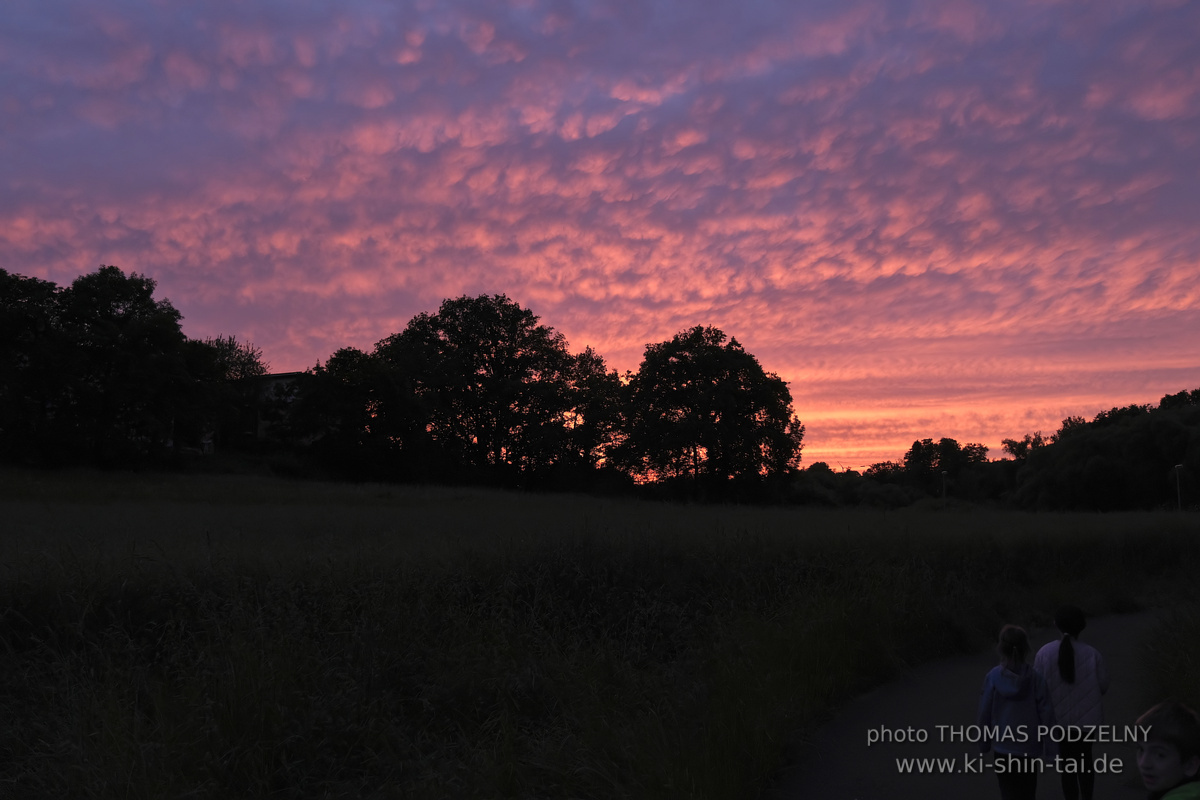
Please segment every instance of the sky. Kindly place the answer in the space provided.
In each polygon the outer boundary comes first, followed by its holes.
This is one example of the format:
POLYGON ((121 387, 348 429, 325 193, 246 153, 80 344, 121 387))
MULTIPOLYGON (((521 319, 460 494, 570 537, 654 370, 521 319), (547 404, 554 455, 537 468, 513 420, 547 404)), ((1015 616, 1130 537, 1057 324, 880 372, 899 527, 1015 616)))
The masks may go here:
POLYGON ((1001 439, 1057 429, 1061 420, 1200 386, 1200 2, 961 0, 529 0, 174 2, 7 0, 0 8, 0 268, 65 284, 105 263, 154 278, 194 339, 228 333, 259 346, 273 371, 305 370, 346 345, 366 349, 452 296, 504 293, 565 335, 573 353, 591 345, 618 371, 636 370, 647 345, 699 324, 719 327, 787 381, 806 433, 804 460, 849 468, 901 457, 915 439, 948 437, 987 444, 999 458, 1001 439))

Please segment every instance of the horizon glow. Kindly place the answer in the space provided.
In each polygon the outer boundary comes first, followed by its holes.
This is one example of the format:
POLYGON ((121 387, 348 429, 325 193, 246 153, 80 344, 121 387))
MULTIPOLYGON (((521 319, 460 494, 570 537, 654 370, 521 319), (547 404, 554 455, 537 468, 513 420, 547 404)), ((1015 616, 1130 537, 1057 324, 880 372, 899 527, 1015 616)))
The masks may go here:
POLYGON ((306 369, 345 345, 366 349, 451 296, 504 293, 565 335, 574 353, 590 345, 619 371, 636 370, 646 345, 698 324, 719 327, 789 382, 797 414, 806 425, 804 462, 855 468, 900 457, 915 439, 950 437, 999 449, 1001 439, 1056 430, 1061 419, 1200 387, 1200 4, 1184 2, 990 2, 567 0, 372 2, 18 2, 0 8, 0 268, 65 284, 105 263, 147 275, 182 314, 191 337, 231 334, 261 347, 274 372, 306 369))

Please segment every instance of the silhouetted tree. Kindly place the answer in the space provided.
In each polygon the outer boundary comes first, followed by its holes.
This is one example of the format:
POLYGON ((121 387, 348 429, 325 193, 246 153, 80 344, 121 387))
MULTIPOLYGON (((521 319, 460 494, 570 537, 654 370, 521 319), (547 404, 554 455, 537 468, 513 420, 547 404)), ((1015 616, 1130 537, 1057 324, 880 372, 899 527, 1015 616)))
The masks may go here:
POLYGON ((796 472, 789 482, 790 490, 785 498, 788 502, 806 505, 839 506, 868 506, 882 508, 895 508, 909 504, 918 496, 915 490, 897 484, 902 482, 903 471, 901 466, 892 462, 882 462, 867 470, 871 476, 849 469, 836 472, 825 462, 816 462, 796 472), (894 481, 880 479, 880 471, 886 472, 889 464, 894 468, 899 477, 894 481))
POLYGON ((987 447, 981 444, 972 443, 962 446, 953 438, 942 438, 936 443, 931 439, 916 440, 904 457, 904 470, 907 480, 922 490, 931 494, 940 494, 943 490, 943 481, 952 482, 958 480, 968 465, 987 463, 987 447))
POLYGON ((295 384, 295 396, 284 425, 287 436, 296 443, 307 444, 322 465, 338 474, 355 479, 406 477, 401 452, 405 438, 391 434, 418 426, 417 414, 388 402, 388 391, 396 384, 391 368, 376 356, 354 348, 340 348, 323 364, 319 363, 299 377, 295 384))
POLYGON ((1114 407, 1106 411, 1099 412, 1090 424, 1094 426, 1100 426, 1116 424, 1123 420, 1141 417, 1151 412, 1151 406, 1146 404, 1132 404, 1124 407, 1114 407))
POLYGON ((1088 423, 1084 417, 1072 415, 1067 417, 1062 420, 1060 427, 1050 438, 1052 443, 1058 442, 1085 429, 1088 423))
POLYGON ((323 364, 319 363, 300 377, 296 401, 289 419, 289 424, 296 437, 318 439, 326 437, 342 438, 349 443, 360 444, 370 432, 376 402, 373 398, 375 379, 371 356, 356 348, 346 347, 338 350, 323 364))
POLYGON ((1002 449, 1011 455, 1017 461, 1024 461, 1033 450, 1046 446, 1049 442, 1044 438, 1040 430, 1033 434, 1026 434, 1022 440, 1008 439, 1002 439, 1002 449))
POLYGON ((501 480, 522 480, 557 463, 569 453, 570 444, 564 416, 572 409, 571 374, 575 362, 567 350, 563 336, 550 327, 538 324, 538 317, 503 295, 458 298, 444 301, 436 314, 421 313, 412 319, 404 331, 378 342, 375 354, 398 371, 425 412, 428 436, 443 454, 466 469, 501 480))
POLYGON ((260 400, 257 380, 268 373, 269 365, 263 360, 262 351, 249 342, 242 342, 231 335, 199 340, 187 339, 184 349, 186 369, 193 382, 193 387, 186 400, 178 409, 175 430, 177 441, 194 445, 201 438, 212 436, 224 446, 234 445, 239 438, 253 438, 256 434, 257 414, 260 400))
POLYGON ((204 376, 216 380, 237 383, 246 383, 269 373, 269 365, 263 358, 262 350, 249 342, 243 342, 231 335, 221 335, 199 341, 209 352, 209 364, 204 376))
POLYGON ((148 458, 167 456, 180 440, 191 444, 243 410, 255 389, 250 382, 267 371, 260 350, 231 336, 199 341, 188 340, 182 333, 179 313, 168 300, 154 299, 155 281, 136 273, 127 275, 115 266, 105 266, 79 277, 67 288, 0 270, 0 397, 0 453, 5 459, 38 463, 88 462, 115 465, 145 463, 148 458))
POLYGON ((1164 410, 1200 405, 1200 389, 1188 391, 1186 390, 1173 394, 1166 395, 1160 400, 1159 409, 1164 410))
POLYGON ((1200 474, 1200 407, 1189 403, 1169 402, 1156 408, 1137 404, 1100 412, 1089 422, 1080 417, 1067 417, 1050 445, 1032 451, 1017 475, 1016 504, 1027 507, 1103 511, 1174 506, 1176 502, 1176 480, 1190 488, 1191 475, 1200 474))
POLYGON ((588 346, 584 351, 574 357, 568 373, 570 389, 570 407, 566 416, 572 458, 581 466, 594 469, 605 462, 608 452, 621 441, 623 390, 621 381, 616 371, 607 369, 603 358, 588 346))
POLYGON ((155 281, 134 272, 127 276, 116 266, 102 266, 98 271, 81 276, 57 294, 57 317, 65 346, 56 365, 68 377, 66 390, 49 401, 53 424, 74 449, 89 453, 100 463, 124 463, 162 451, 170 441, 175 409, 190 388, 183 355, 185 338, 180 327, 180 313, 166 300, 154 300, 155 281))
POLYGON ((903 464, 893 461, 877 462, 869 466, 864 473, 864 477, 882 483, 899 483, 903 482, 905 473, 903 464))
POLYGON ((0 268, 0 377, 0 454, 5 460, 22 461, 37 458, 50 461, 62 445, 51 424, 55 402, 63 396, 68 381, 60 362, 67 349, 58 319, 58 288, 53 282, 12 274, 0 268))
POLYGON ((690 476, 718 489, 731 478, 754 478, 782 474, 799 466, 804 428, 794 414, 787 384, 775 374, 765 372, 755 357, 717 328, 699 326, 675 335, 671 340, 647 346, 640 368, 630 381, 625 434, 617 455, 628 470, 643 477, 666 478, 690 476))

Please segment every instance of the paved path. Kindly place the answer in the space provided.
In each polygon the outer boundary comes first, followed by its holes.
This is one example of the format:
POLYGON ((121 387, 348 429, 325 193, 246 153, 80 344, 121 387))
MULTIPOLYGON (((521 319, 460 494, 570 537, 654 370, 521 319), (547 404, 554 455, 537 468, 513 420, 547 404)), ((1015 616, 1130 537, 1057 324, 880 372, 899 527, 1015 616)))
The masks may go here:
MULTIPOLYGON (((998 662, 991 652, 936 661, 913 669, 900 678, 852 701, 836 718, 820 730, 800 754, 799 763, 780 772, 766 797, 772 800, 950 800, 999 797, 995 774, 901 774, 895 765, 898 757, 938 757, 963 759, 964 755, 977 756, 979 745, 939 740, 938 725, 973 725, 979 693, 986 672, 998 662), (929 733, 927 743, 867 745, 867 730, 883 725, 891 729, 923 729, 929 733)), ((1091 619, 1080 640, 1095 646, 1106 659, 1111 678, 1110 689, 1105 698, 1106 723, 1129 725, 1153 700, 1144 696, 1141 659, 1142 643, 1155 626, 1156 616, 1151 612, 1091 619)), ((1094 755, 1123 760, 1122 772, 1097 775, 1095 800, 1141 800, 1146 796, 1138 778, 1131 744, 1095 744, 1094 755)), ((1058 800, 1063 797, 1057 774, 1049 771, 1039 779, 1038 800, 1058 800)), ((1031 630, 1034 651, 1058 634, 1052 629, 1031 630)))

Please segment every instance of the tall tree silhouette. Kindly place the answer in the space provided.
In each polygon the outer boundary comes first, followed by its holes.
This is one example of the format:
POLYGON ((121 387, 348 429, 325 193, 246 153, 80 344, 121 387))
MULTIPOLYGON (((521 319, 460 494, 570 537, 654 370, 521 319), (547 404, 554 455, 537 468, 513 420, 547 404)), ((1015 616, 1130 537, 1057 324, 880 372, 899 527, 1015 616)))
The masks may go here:
POLYGON ((622 440, 621 421, 623 387, 616 371, 607 369, 604 359, 589 346, 584 351, 575 356, 569 369, 570 403, 567 419, 572 457, 578 467, 595 468, 607 462, 609 452, 622 440))
POLYGON ((59 448, 51 426, 53 405, 64 394, 67 380, 59 361, 67 350, 58 319, 58 288, 54 283, 9 273, 0 268, 0 376, 0 452, 9 460, 24 460, 40 450, 44 457, 59 448))
POLYGON ((57 294, 56 315, 63 346, 55 365, 67 379, 66 389, 48 401, 52 422, 63 445, 90 455, 99 463, 121 463, 146 457, 165 448, 171 439, 174 413, 190 387, 183 354, 185 339, 180 327, 181 314, 166 300, 154 300, 155 281, 134 272, 127 276, 116 266, 102 266, 95 272, 83 275, 57 294))
POLYGON ((638 372, 630 379, 625 438, 618 455, 629 470, 643 476, 702 478, 718 486, 729 479, 781 474, 799 465, 804 428, 794 414, 788 385, 774 373, 765 372, 755 357, 717 328, 699 326, 675 335, 671 340, 648 346, 638 372))
POLYGON ((446 299, 435 314, 422 313, 413 318, 405 330, 378 343, 375 354, 398 370, 427 414, 427 432, 438 447, 454 461, 478 473, 506 479, 519 479, 560 461, 569 450, 565 416, 571 407, 570 376, 573 363, 562 334, 538 322, 538 317, 503 295, 446 299))

